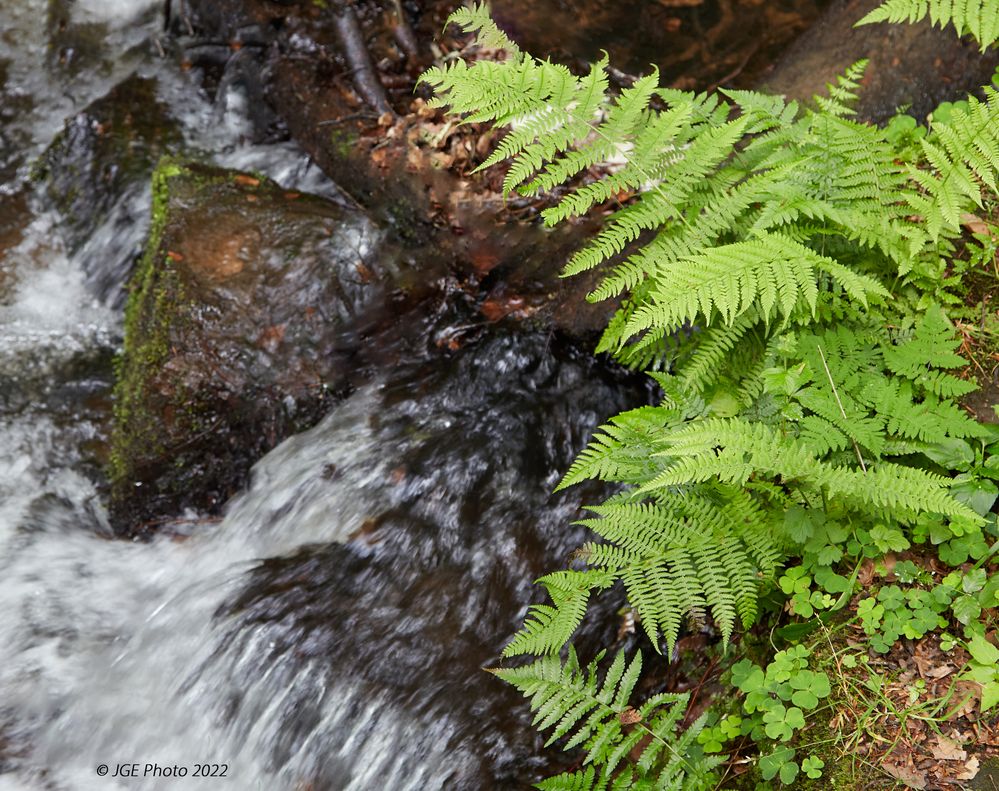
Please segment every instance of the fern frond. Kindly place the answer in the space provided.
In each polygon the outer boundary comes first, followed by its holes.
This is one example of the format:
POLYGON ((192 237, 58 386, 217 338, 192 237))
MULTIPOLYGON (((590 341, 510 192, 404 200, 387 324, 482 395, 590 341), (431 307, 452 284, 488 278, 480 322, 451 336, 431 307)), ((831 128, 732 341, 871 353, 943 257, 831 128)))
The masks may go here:
POLYGON ((789 317, 801 301, 814 312, 818 291, 816 283, 817 272, 825 272, 838 282, 850 296, 865 304, 869 295, 887 295, 885 289, 873 279, 854 273, 844 277, 843 268, 834 260, 819 254, 783 234, 767 233, 754 240, 711 248, 660 274, 649 303, 638 308, 623 332, 629 337, 654 326, 671 330, 701 315, 709 324, 717 312, 725 324, 730 325, 742 314, 754 307, 765 320, 777 315, 789 317))
POLYGON ((605 572, 595 571, 556 571, 541 578, 536 582, 546 587, 554 605, 537 604, 530 607, 523 627, 503 650, 504 657, 526 654, 538 655, 556 653, 567 643, 584 617, 592 590, 607 588, 614 582, 613 576, 605 572))
POLYGON ((936 369, 964 368, 969 363, 955 351, 961 345, 952 325, 939 305, 931 305, 917 322, 911 337, 895 344, 884 344, 883 355, 886 367, 894 373, 910 380, 921 388, 937 396, 949 398, 955 398, 977 389, 977 385, 971 381, 962 380, 936 369))
POLYGON ((730 325, 711 327, 702 332, 698 343, 691 357, 683 367, 679 375, 680 381, 687 387, 697 392, 703 392, 705 387, 713 383, 724 370, 723 363, 725 359, 753 327, 758 324, 759 318, 754 311, 749 311, 738 318, 730 325))
POLYGON ((991 87, 985 87, 986 102, 969 95, 967 110, 955 109, 947 123, 934 123, 930 134, 920 141, 926 161, 923 168, 910 167, 910 176, 922 190, 907 194, 907 200, 914 210, 924 216, 931 236, 936 239, 944 232, 952 236, 958 235, 961 213, 982 205, 982 184, 993 194, 997 192, 996 180, 999 175, 999 93, 991 87))
POLYGON ((754 474, 777 476, 784 481, 793 480, 860 507, 875 508, 889 516, 905 520, 924 512, 981 522, 975 513, 948 494, 949 479, 923 471, 883 461, 865 472, 824 462, 815 458, 806 445, 799 440, 779 435, 772 427, 759 423, 753 424, 737 419, 708 419, 695 422, 670 434, 664 454, 674 459, 661 474, 639 489, 646 494, 670 487, 698 483, 715 478, 726 482, 744 485, 754 474))
POLYGON ((854 105, 858 98, 856 91, 859 87, 868 63, 867 59, 862 59, 848 67, 843 74, 837 76, 836 82, 827 84, 828 98, 816 94, 813 99, 821 110, 830 117, 847 117, 855 114, 854 105))
POLYGON ((886 0, 883 4, 866 15, 856 25, 861 25, 882 22, 898 23, 902 22, 915 23, 929 16, 933 25, 941 28, 952 25, 960 36, 970 34, 978 41, 982 52, 999 40, 999 5, 993 0, 886 0))
MULTIPOLYGON (((571 276, 592 268, 621 252, 643 232, 657 229, 670 220, 677 220, 683 215, 682 208, 694 190, 701 185, 709 173, 730 156, 734 144, 744 134, 745 120, 738 119, 698 133, 692 141, 678 139, 664 152, 662 163, 653 170, 649 177, 653 184, 636 202, 615 213, 607 225, 594 240, 573 256, 563 270, 563 276, 571 276), (656 184, 656 179, 665 175, 664 168, 668 168, 669 179, 656 184)), ((544 216, 549 224, 566 215, 564 209, 550 210, 544 216)), ((675 112, 690 111, 688 105, 676 108, 675 112)))
POLYGON ((940 443, 951 437, 963 438, 984 437, 987 433, 982 426, 973 420, 953 402, 941 401, 930 392, 920 402, 914 401, 912 384, 903 380, 885 380, 873 393, 875 407, 879 413, 886 416, 888 431, 900 438, 930 443, 940 443))
POLYGON ((650 459, 650 451, 656 448, 664 427, 676 421, 679 417, 676 411, 660 407, 645 406, 619 414, 603 426, 577 458, 556 488, 556 492, 587 479, 627 482, 635 482, 646 479, 650 470, 654 469, 654 464, 650 459))
POLYGON ((505 50, 512 59, 519 59, 521 55, 520 49, 496 24, 492 18, 489 5, 483 1, 482 3, 474 3, 468 7, 462 7, 453 12, 448 18, 445 25, 455 24, 461 27, 465 32, 474 33, 480 46, 490 49, 505 50))
POLYGON ((727 643, 739 619, 747 627, 755 617, 759 583, 770 577, 783 554, 779 541, 762 513, 743 502, 737 507, 689 492, 683 496, 664 494, 654 503, 617 503, 588 507, 600 518, 579 521, 609 543, 587 543, 578 554, 592 567, 603 569, 622 579, 631 604, 637 609, 642 625, 655 647, 662 635, 672 653, 684 615, 710 612, 727 643))
POLYGON ((495 669, 490 671, 517 688, 529 700, 539 730, 552 730, 548 744, 565 737, 565 750, 581 745, 586 751, 583 770, 557 776, 538 785, 544 791, 555 789, 674 789, 678 791, 699 791, 707 786, 708 776, 722 760, 696 754, 696 736, 703 727, 703 717, 684 733, 677 733, 689 700, 688 694, 658 694, 635 709, 630 703, 642 666, 640 651, 629 664, 620 651, 601 681, 597 667, 600 657, 584 669, 580 666, 574 649, 571 645, 564 666, 557 657, 546 657, 526 666, 510 669, 495 669))

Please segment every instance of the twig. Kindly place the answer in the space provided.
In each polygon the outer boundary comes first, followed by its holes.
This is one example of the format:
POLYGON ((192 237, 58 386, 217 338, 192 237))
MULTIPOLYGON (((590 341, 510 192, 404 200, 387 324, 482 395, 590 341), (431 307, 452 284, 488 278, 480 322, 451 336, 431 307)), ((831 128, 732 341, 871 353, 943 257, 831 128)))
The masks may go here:
POLYGON ((375 120, 379 117, 376 114, 368 112, 358 112, 339 118, 317 122, 317 126, 335 126, 355 120, 361 120, 366 119, 371 120, 375 120))
POLYGON ((333 13, 335 28, 346 60, 354 75, 354 85, 361 98, 381 115, 387 114, 394 115, 383 86, 379 80, 369 52, 366 46, 360 24, 352 7, 347 0, 334 0, 333 13))
POLYGON ((396 18, 396 24, 393 30, 394 38, 409 60, 414 61, 419 57, 419 50, 417 41, 402 4, 402 0, 392 0, 396 18))

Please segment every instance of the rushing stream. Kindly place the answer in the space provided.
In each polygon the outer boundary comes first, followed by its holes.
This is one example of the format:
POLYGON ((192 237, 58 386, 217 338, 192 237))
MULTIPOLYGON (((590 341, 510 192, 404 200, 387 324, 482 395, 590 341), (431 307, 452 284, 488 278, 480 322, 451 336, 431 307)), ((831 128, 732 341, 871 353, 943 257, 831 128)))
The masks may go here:
POLYGON ((73 225, 29 179, 32 165, 62 129, 83 122, 78 112, 131 74, 154 81, 156 96, 181 129, 174 147, 224 166, 265 171, 285 187, 337 198, 337 192, 291 143, 253 144, 238 89, 213 106, 159 48, 161 2, 146 0, 0 0, 0 144, 0 585, 0 789, 228 788, 233 789, 476 789, 524 787, 544 766, 518 697, 480 669, 493 663, 533 594, 531 580, 562 561, 580 537, 569 525, 579 500, 548 494, 596 424, 637 396, 587 358, 545 333, 490 332, 457 352, 409 358, 348 395, 318 426, 279 445, 255 466, 250 487, 230 501, 221 520, 185 519, 141 543, 113 539, 102 500, 114 353, 121 343, 123 286, 149 225, 148 171, 119 186, 93 222, 73 225), (195 779, 197 765, 224 766, 225 778, 195 779), (119 766, 135 763, 139 777, 113 777, 119 766))

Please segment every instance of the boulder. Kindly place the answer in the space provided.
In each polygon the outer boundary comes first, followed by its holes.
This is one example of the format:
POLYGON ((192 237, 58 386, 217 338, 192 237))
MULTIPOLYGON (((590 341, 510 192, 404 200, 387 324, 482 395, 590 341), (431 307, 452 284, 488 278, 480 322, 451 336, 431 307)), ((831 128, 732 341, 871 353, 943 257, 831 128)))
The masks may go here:
POLYGON ((911 113, 921 119, 943 101, 953 101, 988 84, 999 62, 999 50, 994 49, 983 55, 973 40, 960 40, 951 26, 945 29, 933 28, 927 19, 918 24, 876 24, 854 28, 855 23, 880 4, 882 0, 838 0, 782 57, 760 88, 796 99, 806 99, 824 91, 825 86, 858 60, 869 59, 857 110, 860 117, 879 123, 886 121, 900 109, 908 107, 911 113))
POLYGON ((112 517, 118 531, 129 532, 157 517, 178 514, 189 508, 212 514, 243 485, 250 465, 281 439, 314 423, 337 393, 351 386, 351 358, 366 332, 384 312, 396 272, 380 242, 382 235, 361 212, 347 210, 325 199, 289 192, 263 177, 164 160, 154 174, 152 227, 146 251, 131 283, 125 323, 125 347, 118 366, 110 475, 112 517))

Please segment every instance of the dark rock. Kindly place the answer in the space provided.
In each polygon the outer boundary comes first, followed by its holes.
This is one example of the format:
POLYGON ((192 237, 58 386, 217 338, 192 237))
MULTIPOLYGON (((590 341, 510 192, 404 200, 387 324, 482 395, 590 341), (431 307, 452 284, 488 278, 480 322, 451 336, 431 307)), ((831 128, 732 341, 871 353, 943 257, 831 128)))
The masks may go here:
POLYGON ((879 123, 886 121, 900 108, 908 106, 916 117, 923 118, 943 101, 958 99, 988 83, 999 62, 999 49, 982 55, 973 41, 959 39, 952 27, 942 29, 931 27, 927 19, 918 24, 877 24, 854 28, 855 23, 880 4, 880 0, 838 0, 815 25, 792 46, 759 88, 803 100, 819 93, 851 64, 866 57, 869 61, 857 109, 860 117, 879 123))
POLYGON ((118 529, 126 531, 158 516, 178 514, 188 507, 213 513, 243 484, 250 465, 285 436, 310 426, 328 407, 334 393, 351 385, 351 356, 386 304, 392 264, 379 246, 380 234, 361 213, 348 211, 324 199, 284 191, 273 182, 254 176, 164 161, 154 175, 153 227, 146 253, 133 279, 126 315, 126 339, 117 382, 111 472, 111 510, 118 529))
POLYGON ((81 255, 81 263, 91 279, 95 295, 107 299, 123 282, 139 250, 147 217, 141 196, 158 159, 163 155, 180 150, 182 137, 177 123, 157 96, 157 82, 152 79, 133 74, 69 121, 35 165, 35 179, 41 182, 42 195, 61 215, 60 229, 70 252, 77 253, 103 223, 113 224, 102 243, 90 254, 81 255))
POLYGON ((825 4, 822 0, 637 0, 624 4, 598 0, 561 0, 557 2, 538 2, 534 0, 493 0, 491 7, 495 20, 525 49, 536 56, 562 62, 580 71, 607 52, 613 68, 628 74, 646 73, 654 66, 659 69, 662 83, 685 89, 703 90, 714 86, 753 87, 762 72, 778 57, 793 39, 815 21, 825 4))
POLYGON ((68 244, 72 248, 79 246, 92 232, 126 188, 137 183, 146 183, 160 156, 174 150, 180 142, 180 133, 167 108, 157 97, 155 79, 132 75, 71 119, 36 164, 35 178, 43 183, 43 192, 62 215, 68 244))

